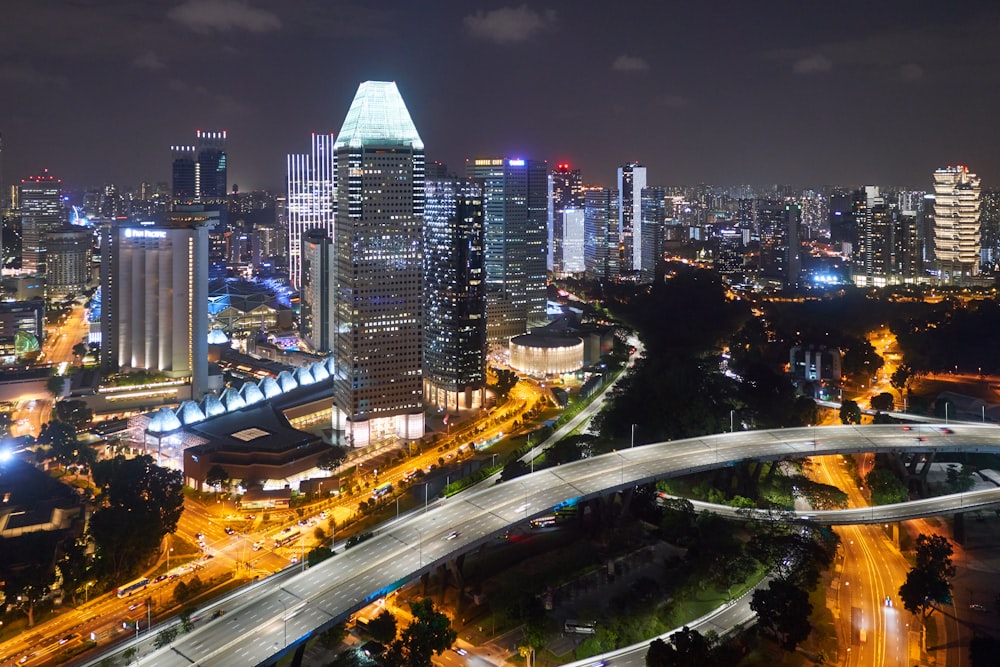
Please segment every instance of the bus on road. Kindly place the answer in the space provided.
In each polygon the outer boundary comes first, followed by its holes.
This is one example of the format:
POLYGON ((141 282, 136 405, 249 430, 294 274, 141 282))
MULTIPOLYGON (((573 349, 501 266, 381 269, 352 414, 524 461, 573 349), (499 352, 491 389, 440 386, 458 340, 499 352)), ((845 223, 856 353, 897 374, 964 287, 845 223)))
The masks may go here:
POLYGON ((372 492, 372 499, 377 500, 382 498, 388 495, 392 492, 392 483, 386 483, 382 485, 375 488, 372 492))
POLYGON ((150 583, 149 578, 143 577, 116 589, 115 590, 115 594, 120 598, 132 595, 135 591, 145 589, 150 583))
POLYGON ((277 533, 273 537, 274 549, 288 544, 298 539, 301 534, 300 528, 296 527, 292 528, 287 528, 277 533))
POLYGON ((531 528, 536 528, 551 527, 556 525, 557 520, 554 515, 549 515, 535 518, 530 520, 529 524, 531 528))
POLYGON ((564 629, 565 633, 585 634, 592 635, 596 633, 596 622, 590 621, 570 620, 565 620, 564 629))

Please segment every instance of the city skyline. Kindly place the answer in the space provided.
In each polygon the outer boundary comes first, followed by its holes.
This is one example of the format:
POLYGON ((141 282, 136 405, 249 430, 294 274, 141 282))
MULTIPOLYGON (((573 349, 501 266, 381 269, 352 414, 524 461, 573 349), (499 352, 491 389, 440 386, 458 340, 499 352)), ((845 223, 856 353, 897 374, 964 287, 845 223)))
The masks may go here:
POLYGON ((426 143, 428 160, 441 160, 458 174, 469 156, 491 154, 571 163, 589 184, 612 187, 617 165, 636 160, 648 166, 650 183, 669 185, 696 183, 811 186, 874 183, 931 189, 930 172, 949 165, 970 164, 987 188, 1000 180, 1000 163, 988 141, 1000 51, 992 45, 1000 10, 984 2, 914 8, 908 2, 838 3, 836 11, 805 9, 797 2, 773 2, 764 8, 738 3, 651 4, 611 15, 601 3, 476 4, 441 1, 430 8, 391 1, 378 8, 297 0, 274 7, 244 0, 167 0, 153 3, 104 2, 98 9, 69 2, 25 3, 7 13, 8 33, 0 47, 0 129, 4 139, 2 179, 8 185, 48 167, 70 188, 169 180, 170 146, 187 139, 195 129, 228 130, 229 181, 242 189, 282 189, 286 155, 301 149, 303 135, 334 132, 359 80, 396 80, 426 143), (373 37, 384 46, 376 51, 356 47, 373 37), (961 122, 941 122, 960 112, 961 122))

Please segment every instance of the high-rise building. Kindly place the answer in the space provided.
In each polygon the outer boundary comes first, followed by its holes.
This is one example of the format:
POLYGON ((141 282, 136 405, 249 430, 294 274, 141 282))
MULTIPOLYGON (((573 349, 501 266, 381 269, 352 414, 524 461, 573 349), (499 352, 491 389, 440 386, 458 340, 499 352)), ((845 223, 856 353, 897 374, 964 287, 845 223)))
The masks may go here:
POLYGON ((196 183, 197 196, 203 204, 224 204, 228 194, 227 157, 225 146, 227 135, 227 131, 215 132, 204 132, 199 129, 196 133, 197 144, 196 183))
POLYGON ((638 280, 642 267, 642 232, 641 199, 642 189, 646 187, 646 168, 636 163, 628 163, 618 168, 617 178, 619 197, 618 207, 619 217, 619 234, 620 276, 625 279, 638 280))
POLYGON ((587 188, 585 192, 584 217, 584 261, 586 278, 593 280, 605 280, 616 279, 618 275, 619 246, 618 235, 618 195, 616 191, 603 188, 587 188))
POLYGON ((125 367, 158 371, 172 377, 190 379, 192 399, 199 400, 208 389, 208 226, 212 218, 203 211, 175 210, 163 224, 137 224, 112 222, 102 227, 101 298, 101 362, 103 370, 112 371, 125 367))
POLYGON ((980 179, 965 166, 960 165, 935 170, 934 175, 934 221, 933 234, 935 257, 939 279, 945 282, 958 282, 978 275, 980 260, 980 179))
POLYGON ((567 275, 583 273, 585 269, 585 211, 582 206, 578 208, 565 209, 562 214, 562 247, 561 251, 562 259, 562 274, 567 275))
POLYGON ((523 310, 528 326, 543 324, 546 320, 546 279, 548 196, 548 172, 545 162, 521 159, 478 158, 468 162, 468 175, 483 182, 485 203, 485 253, 487 288, 495 298, 507 298, 515 308, 523 310))
POLYGON ((484 204, 481 184, 471 180, 440 179, 427 181, 424 220, 425 281, 424 372, 424 397, 427 404, 450 411, 482 407, 485 387, 486 319, 486 289, 484 251, 484 204))
POLYGON ((61 181, 53 176, 45 169, 41 174, 22 179, 18 191, 18 198, 20 212, 22 249, 21 260, 21 272, 28 274, 40 274, 45 272, 45 249, 42 240, 46 232, 61 227, 62 221, 61 181))
POLYGON ((335 310, 334 271, 336 263, 333 238, 323 228, 314 228, 306 231, 303 235, 301 247, 300 331, 303 337, 318 353, 329 353, 333 350, 334 314, 335 310))
POLYGON ((191 204, 197 199, 197 192, 196 146, 191 145, 175 145, 171 147, 172 159, 172 202, 180 204, 191 204))
POLYGON ((362 447, 391 435, 404 440, 420 439, 425 433, 422 400, 423 302, 424 146, 395 83, 368 81, 360 84, 334 145, 337 160, 336 277, 336 300, 333 391, 333 427, 348 446, 362 447))
POLYGON ((644 187, 641 192, 641 250, 642 254, 639 272, 639 281, 646 283, 653 282, 657 274, 664 266, 664 230, 665 214, 664 205, 665 193, 663 187, 644 187))
POLYGON ((571 169, 569 163, 559 163, 549 176, 549 185, 550 189, 549 200, 548 269, 558 275, 572 273, 564 267, 565 257, 564 245, 566 237, 564 225, 566 219, 565 212, 569 210, 577 210, 582 212, 584 203, 584 190, 580 169, 571 169))
POLYGON ((330 236, 334 236, 334 224, 336 209, 336 161, 334 149, 334 136, 330 134, 314 134, 311 140, 311 152, 307 154, 290 154, 287 160, 287 207, 289 278, 292 285, 297 288, 301 288, 301 248, 303 234, 310 229, 320 229, 330 236))
POLYGON ((48 231, 44 234, 42 242, 45 249, 46 261, 46 293, 48 299, 62 298, 72 295, 80 295, 85 289, 91 275, 92 230, 85 227, 67 225, 48 231))
POLYGON ((793 287, 799 283, 801 268, 799 230, 801 218, 801 209, 798 203, 767 199, 758 200, 757 214, 759 227, 760 249, 760 263, 761 277, 766 281, 772 282, 784 287, 793 287))

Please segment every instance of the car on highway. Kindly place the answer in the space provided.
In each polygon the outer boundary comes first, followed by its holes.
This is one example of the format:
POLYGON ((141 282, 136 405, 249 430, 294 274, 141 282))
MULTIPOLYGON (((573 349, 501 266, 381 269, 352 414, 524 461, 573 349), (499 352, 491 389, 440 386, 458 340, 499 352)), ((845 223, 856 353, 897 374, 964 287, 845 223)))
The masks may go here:
POLYGON ((886 596, 884 600, 884 606, 887 607, 892 607, 893 605, 892 601, 890 596, 886 596))
POLYGON ((129 606, 129 611, 133 611, 140 607, 144 603, 140 602, 137 602, 129 606))
POLYGON ((61 638, 58 643, 59 645, 63 645, 77 638, 79 635, 74 633, 61 638))
POLYGON ((975 603, 969 605, 969 609, 974 611, 981 612, 986 612, 987 610, 985 606, 981 604, 975 604, 975 603))
POLYGON ((236 532, 235 531, 232 527, 228 526, 227 525, 224 529, 224 530, 227 535, 232 535, 236 532))
POLYGON ((452 531, 452 532, 448 534, 445 538, 445 539, 450 541, 451 540, 456 539, 461 534, 457 531, 452 531))
POLYGON ((952 434, 954 433, 953 429, 946 427, 942 427, 938 430, 943 434, 952 434))

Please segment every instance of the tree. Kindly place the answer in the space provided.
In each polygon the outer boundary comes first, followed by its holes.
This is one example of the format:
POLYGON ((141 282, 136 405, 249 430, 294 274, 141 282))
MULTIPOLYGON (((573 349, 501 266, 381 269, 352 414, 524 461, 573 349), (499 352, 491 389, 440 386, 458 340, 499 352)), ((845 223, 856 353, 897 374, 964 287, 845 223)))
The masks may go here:
POLYGON ((112 459, 99 461, 93 465, 93 480, 101 491, 98 506, 92 515, 90 523, 90 533, 97 547, 97 564, 101 575, 114 580, 121 579, 137 569, 142 562, 158 549, 165 534, 174 532, 183 509, 183 480, 181 472, 156 466, 148 455, 129 459, 119 456, 112 459))
POLYGON ((873 410, 884 412, 892 412, 894 405, 894 399, 891 393, 883 392, 870 398, 870 405, 873 410))
POLYGON ((813 628, 808 620, 813 608, 808 599, 808 593, 791 582, 775 578, 766 589, 761 588, 754 591, 750 605, 752 610, 757 614, 758 622, 763 630, 774 637, 785 650, 790 651, 807 638, 813 628))
POLYGON ((952 493, 959 493, 971 490, 975 483, 973 477, 973 471, 970 467, 963 464, 961 468, 957 468, 953 465, 948 465, 946 473, 946 485, 952 493))
POLYGON ((856 401, 850 399, 842 401, 839 413, 840 420, 844 424, 860 424, 862 413, 856 401))
POLYGON ((65 376, 53 375, 46 381, 46 390, 53 395, 56 399, 64 397, 68 394, 67 390, 69 382, 69 378, 65 376))
POLYGON ((88 348, 86 344, 81 342, 74 345, 72 349, 73 354, 81 359, 87 354, 88 348))
POLYGON ((905 581, 899 589, 899 595, 904 604, 904 608, 914 614, 919 613, 925 618, 931 614, 938 604, 948 604, 951 600, 950 578, 955 577, 956 569, 951 560, 953 549, 951 544, 944 536, 920 534, 916 541, 916 564, 908 573, 905 581))
POLYGON ((317 638, 320 644, 329 650, 331 650, 339 646, 347 636, 348 632, 346 624, 342 622, 331 627, 319 634, 317 638))
POLYGON ((78 430, 89 424, 93 418, 93 411, 84 401, 78 400, 63 400, 55 403, 54 407, 57 419, 72 425, 78 430))
POLYGON ((122 656, 124 660, 126 665, 131 664, 138 654, 138 648, 134 646, 124 649, 122 656))
POLYGON ((192 597, 189 591, 187 583, 183 581, 179 581, 174 588, 173 595, 174 599, 178 604, 182 604, 192 597))
POLYGON ((909 381, 913 374, 912 369, 908 366, 904 364, 900 364, 893 372, 890 376, 889 381, 891 386, 899 392, 901 401, 905 402, 904 391, 908 386, 909 381))
POLYGON ((34 627, 34 612, 37 605, 47 597, 55 578, 52 568, 39 564, 33 564, 27 567, 8 574, 5 580, 3 590, 8 602, 18 607, 24 611, 28 620, 28 627, 34 627))
POLYGON ((397 630, 397 621, 394 615, 387 609, 383 609, 382 612, 372 619, 368 624, 366 629, 373 639, 383 644, 388 644, 396 638, 397 630))
POLYGON ((86 553, 86 544, 79 540, 69 540, 64 544, 63 553, 57 564, 63 583, 63 589, 69 592, 75 606, 77 603, 77 594, 87 582, 88 576, 88 559, 86 553))
POLYGON ((72 424, 58 420, 54 420, 42 425, 37 443, 47 446, 46 457, 54 460, 59 464, 65 467, 75 464, 80 457, 80 451, 88 447, 77 444, 77 434, 76 429, 72 424))
POLYGON ((161 630, 157 635, 154 641, 154 647, 159 648, 169 645, 176 637, 178 633, 178 629, 176 627, 172 627, 161 630))
POLYGON ((908 489, 899 479, 893 471, 882 467, 874 467, 865 477, 865 482, 870 489, 873 502, 879 505, 897 503, 906 501, 908 497, 908 489))
POLYGON ((182 610, 179 615, 179 618, 181 622, 181 628, 184 633, 190 633, 194 628, 192 617, 195 610, 193 607, 187 607, 182 610))
POLYGON ((317 467, 326 471, 332 471, 337 469, 347 458, 347 452, 344 447, 336 446, 331 446, 320 455, 317 460, 317 467))
POLYGON ((215 464, 207 471, 205 481, 208 485, 216 487, 222 487, 229 481, 230 477, 226 470, 220 464, 215 464))
POLYGON ((651 642, 645 663, 647 667, 708 667, 712 662, 712 647, 709 641, 696 630, 691 629, 686 626, 671 634, 667 641, 658 639, 651 642))
POLYGON ((384 663, 400 667, 431 667, 433 654, 440 655, 452 645, 457 638, 457 633, 451 626, 450 619, 444 614, 435 610, 432 600, 426 599, 409 603, 414 619, 406 629, 387 647, 384 663))

